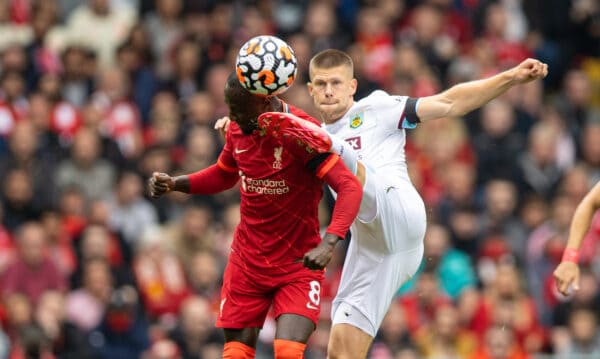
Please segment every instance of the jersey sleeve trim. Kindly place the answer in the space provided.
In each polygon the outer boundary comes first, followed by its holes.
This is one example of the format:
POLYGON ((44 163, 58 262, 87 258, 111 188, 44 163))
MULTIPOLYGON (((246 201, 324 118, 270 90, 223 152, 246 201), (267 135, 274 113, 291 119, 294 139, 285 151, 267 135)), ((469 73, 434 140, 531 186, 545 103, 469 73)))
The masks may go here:
POLYGON ((237 172, 237 169, 233 167, 228 166, 225 164, 219 159, 217 161, 217 165, 222 169, 225 171, 234 173, 237 172))
POLYGON ((316 175, 319 179, 323 179, 326 174, 330 171, 340 158, 337 154, 332 154, 326 159, 322 162, 317 171, 316 175))

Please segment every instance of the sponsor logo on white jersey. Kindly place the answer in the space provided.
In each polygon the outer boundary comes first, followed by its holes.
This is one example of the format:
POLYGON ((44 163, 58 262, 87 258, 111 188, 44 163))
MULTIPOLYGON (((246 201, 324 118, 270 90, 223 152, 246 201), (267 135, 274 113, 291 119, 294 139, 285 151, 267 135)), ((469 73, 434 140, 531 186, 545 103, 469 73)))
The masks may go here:
POLYGON ((354 150, 358 150, 362 149, 361 137, 359 136, 354 137, 346 138, 345 140, 354 150))

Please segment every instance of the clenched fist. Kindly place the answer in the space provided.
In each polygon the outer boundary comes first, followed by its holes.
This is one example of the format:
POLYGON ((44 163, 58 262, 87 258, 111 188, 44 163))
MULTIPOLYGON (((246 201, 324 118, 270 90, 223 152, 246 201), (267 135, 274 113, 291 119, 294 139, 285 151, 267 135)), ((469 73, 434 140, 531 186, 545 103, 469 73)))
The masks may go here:
POLYGON ((156 198, 161 196, 174 190, 175 184, 175 179, 166 173, 162 173, 154 172, 152 176, 148 181, 148 186, 151 197, 156 198))
POLYGON ((305 254, 303 258, 303 266, 309 269, 313 270, 324 269, 331 259, 333 255, 334 250, 336 243, 341 239, 334 235, 327 233, 323 238, 320 244, 305 254))
POLYGON ((515 81, 520 84, 526 83, 528 82, 546 77, 548 73, 548 65, 538 60, 529 58, 525 60, 516 66, 512 69, 515 81))
POLYGON ((573 290, 579 290, 579 283, 580 273, 578 265, 576 263, 565 261, 560 263, 560 264, 553 273, 559 292, 566 296, 570 294, 569 292, 569 288, 573 283, 573 290))

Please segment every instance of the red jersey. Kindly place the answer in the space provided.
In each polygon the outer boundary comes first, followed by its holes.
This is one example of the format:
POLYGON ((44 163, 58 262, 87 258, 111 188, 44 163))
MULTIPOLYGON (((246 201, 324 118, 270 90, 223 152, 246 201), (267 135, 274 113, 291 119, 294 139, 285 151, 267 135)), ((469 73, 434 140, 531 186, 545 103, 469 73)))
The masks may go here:
MULTIPOLYGON (((257 133, 248 136, 242 132, 238 125, 232 122, 227 132, 225 146, 218 159, 218 165, 225 171, 238 172, 241 180, 240 188, 241 198, 241 220, 236 230, 231 248, 230 260, 249 270, 268 270, 272 273, 288 273, 301 267, 303 263, 299 262, 307 251, 317 246, 321 240, 318 217, 318 204, 322 195, 323 182, 306 164, 317 154, 311 153, 291 139, 276 139, 271 136, 257 133)), ((315 120, 302 111, 291 106, 284 105, 285 109, 297 116, 318 124, 315 120)))

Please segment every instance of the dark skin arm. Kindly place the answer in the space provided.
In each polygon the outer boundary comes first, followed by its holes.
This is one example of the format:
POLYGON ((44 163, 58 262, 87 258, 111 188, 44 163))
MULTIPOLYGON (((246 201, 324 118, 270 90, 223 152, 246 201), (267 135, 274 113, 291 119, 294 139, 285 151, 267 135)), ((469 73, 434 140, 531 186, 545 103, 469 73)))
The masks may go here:
POLYGON ((185 175, 173 177, 165 173, 161 173, 155 172, 152 176, 148 181, 149 191, 151 197, 156 198, 173 191, 177 191, 185 193, 190 193, 190 184, 188 176, 185 175))
POLYGON ((324 269, 331 259, 336 245, 342 238, 330 233, 326 233, 323 237, 321 243, 316 247, 311 250, 304 255, 303 260, 303 265, 308 268, 312 270, 324 269))

